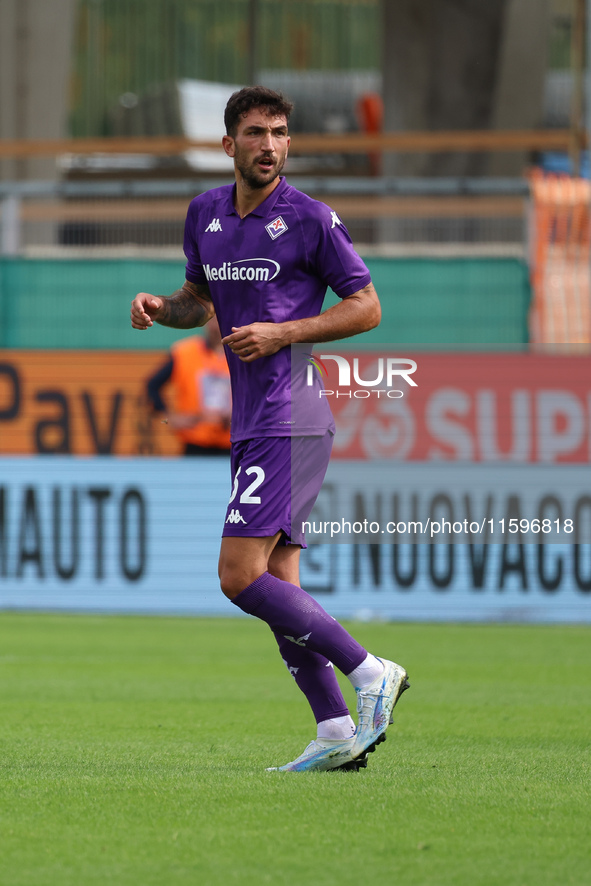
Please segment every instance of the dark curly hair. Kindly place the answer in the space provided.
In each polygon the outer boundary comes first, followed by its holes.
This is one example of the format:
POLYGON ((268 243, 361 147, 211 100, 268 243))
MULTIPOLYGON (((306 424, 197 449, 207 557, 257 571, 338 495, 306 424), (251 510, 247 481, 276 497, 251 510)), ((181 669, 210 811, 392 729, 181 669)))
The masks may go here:
POLYGON ((245 115, 253 108, 261 108, 270 116, 285 116, 288 123, 294 105, 281 94, 265 87, 257 86, 244 88, 232 94, 226 106, 224 114, 224 121, 227 135, 234 137, 241 117, 245 115))

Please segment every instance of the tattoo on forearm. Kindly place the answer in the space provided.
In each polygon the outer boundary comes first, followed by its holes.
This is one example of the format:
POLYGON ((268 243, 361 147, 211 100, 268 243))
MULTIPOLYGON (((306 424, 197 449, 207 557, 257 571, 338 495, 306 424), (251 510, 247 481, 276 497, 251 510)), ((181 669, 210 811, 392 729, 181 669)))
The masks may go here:
POLYGON ((187 283, 169 297, 164 299, 162 313, 157 321, 162 325, 178 328, 191 328, 203 325, 214 314, 209 288, 204 284, 191 284, 187 283))

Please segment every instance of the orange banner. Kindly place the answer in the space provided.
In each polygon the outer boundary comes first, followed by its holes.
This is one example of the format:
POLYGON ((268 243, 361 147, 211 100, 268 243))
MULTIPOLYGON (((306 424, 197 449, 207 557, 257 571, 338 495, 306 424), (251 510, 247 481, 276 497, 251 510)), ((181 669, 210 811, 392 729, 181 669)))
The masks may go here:
POLYGON ((151 455, 178 455, 181 448, 175 436, 149 408, 145 394, 146 380, 166 359, 163 352, 95 351, 48 351, 0 350, 0 454, 151 455))

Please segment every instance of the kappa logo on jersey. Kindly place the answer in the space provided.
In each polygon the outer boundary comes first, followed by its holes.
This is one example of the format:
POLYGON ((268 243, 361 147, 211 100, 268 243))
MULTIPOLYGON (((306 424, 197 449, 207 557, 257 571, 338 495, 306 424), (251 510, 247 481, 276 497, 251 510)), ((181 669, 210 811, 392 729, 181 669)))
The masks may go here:
POLYGON ((335 211, 331 211, 331 218, 332 222, 331 229, 338 225, 340 226, 342 223, 340 219, 335 211))
POLYGON ((219 218, 213 218, 205 230, 205 232, 215 232, 222 231, 222 227, 219 218))
POLYGON ((203 268, 208 281, 253 281, 268 282, 272 280, 279 274, 281 267, 277 261, 265 258, 253 258, 224 263, 218 267, 213 267, 206 263, 203 268))
POLYGON ((288 226, 280 215, 273 221, 265 227, 270 236, 273 241, 288 229, 288 226))
POLYGON ((225 522, 227 523, 234 524, 242 523, 245 524, 247 523, 242 516, 238 510, 239 509, 232 509, 225 522))

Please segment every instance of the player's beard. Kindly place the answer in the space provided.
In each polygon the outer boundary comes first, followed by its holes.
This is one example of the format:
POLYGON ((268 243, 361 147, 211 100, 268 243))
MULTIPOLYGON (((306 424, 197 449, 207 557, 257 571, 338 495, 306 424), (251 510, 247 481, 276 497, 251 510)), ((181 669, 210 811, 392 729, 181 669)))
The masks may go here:
POLYGON ((258 157, 251 163, 247 163, 246 158, 242 156, 240 151, 237 151, 234 158, 236 168, 239 172, 243 180, 248 187, 254 190, 265 188, 279 176, 285 164, 286 158, 286 153, 282 156, 277 156, 272 166, 266 172, 261 172, 258 164, 261 158, 269 155, 262 155, 258 157))

